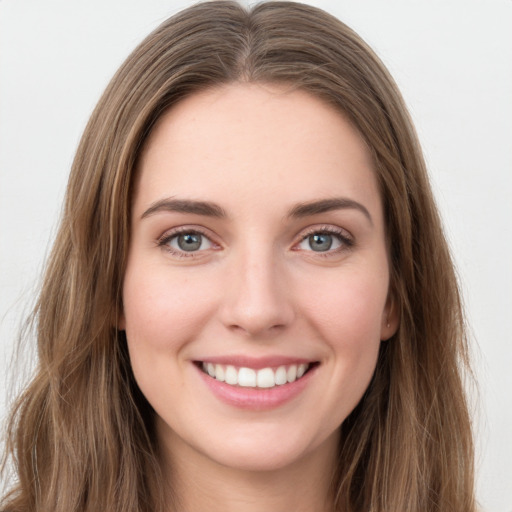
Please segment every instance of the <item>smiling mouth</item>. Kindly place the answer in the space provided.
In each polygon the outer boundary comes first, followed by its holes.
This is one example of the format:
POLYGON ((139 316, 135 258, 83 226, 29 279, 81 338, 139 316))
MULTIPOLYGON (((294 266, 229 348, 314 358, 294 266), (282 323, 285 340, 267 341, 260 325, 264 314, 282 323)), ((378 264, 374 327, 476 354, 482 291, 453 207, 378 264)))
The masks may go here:
POLYGON ((200 361, 195 363, 203 372, 219 382, 223 382, 231 386, 260 389, 267 389, 282 386, 299 380, 318 363, 307 363, 282 365, 275 368, 271 367, 267 367, 259 369, 254 369, 246 367, 238 367, 231 365, 216 364, 208 362, 202 362, 200 361))

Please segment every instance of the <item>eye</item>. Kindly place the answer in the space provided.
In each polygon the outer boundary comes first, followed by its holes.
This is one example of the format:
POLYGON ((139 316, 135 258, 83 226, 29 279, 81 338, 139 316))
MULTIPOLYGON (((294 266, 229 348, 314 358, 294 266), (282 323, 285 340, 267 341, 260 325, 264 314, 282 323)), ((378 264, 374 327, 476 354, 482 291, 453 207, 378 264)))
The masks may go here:
POLYGON ((299 250, 310 251, 321 253, 333 253, 350 247, 354 244, 352 240, 344 230, 330 228, 328 229, 318 229, 306 234, 297 246, 299 250))
POLYGON ((206 235, 194 230, 187 230, 176 233, 176 232, 166 235, 159 241, 159 245, 163 247, 172 253, 182 256, 192 255, 191 253, 207 250, 213 248, 214 244, 206 235))

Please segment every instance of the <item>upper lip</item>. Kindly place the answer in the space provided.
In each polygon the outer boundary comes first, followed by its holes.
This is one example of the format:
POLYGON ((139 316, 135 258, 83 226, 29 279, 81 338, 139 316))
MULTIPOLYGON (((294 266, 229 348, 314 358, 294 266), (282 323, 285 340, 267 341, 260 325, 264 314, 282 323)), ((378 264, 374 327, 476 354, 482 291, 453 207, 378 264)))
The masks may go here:
POLYGON ((207 357, 196 360, 196 362, 229 365, 237 367, 243 367, 255 369, 260 369, 270 367, 278 367, 280 366, 306 364, 318 361, 306 358, 283 356, 279 355, 259 357, 254 357, 243 355, 226 355, 224 356, 217 356, 207 357))

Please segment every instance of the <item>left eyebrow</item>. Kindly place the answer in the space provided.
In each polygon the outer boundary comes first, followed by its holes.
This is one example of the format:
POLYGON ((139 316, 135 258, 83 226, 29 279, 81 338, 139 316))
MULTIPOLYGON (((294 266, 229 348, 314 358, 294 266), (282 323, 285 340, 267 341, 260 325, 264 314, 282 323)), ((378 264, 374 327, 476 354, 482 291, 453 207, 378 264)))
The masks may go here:
POLYGON ((159 200, 155 202, 142 214, 141 219, 142 219, 160 212, 170 212, 187 213, 205 216, 209 217, 222 218, 226 217, 226 212, 218 205, 214 203, 206 201, 200 201, 184 199, 176 199, 171 197, 159 200))
POLYGON ((360 211, 369 221, 373 226, 373 220, 368 210, 365 206, 358 202, 348 198, 330 198, 310 202, 300 203, 295 206, 288 212, 287 217, 292 218, 300 218, 324 213, 335 210, 348 209, 354 209, 360 211))

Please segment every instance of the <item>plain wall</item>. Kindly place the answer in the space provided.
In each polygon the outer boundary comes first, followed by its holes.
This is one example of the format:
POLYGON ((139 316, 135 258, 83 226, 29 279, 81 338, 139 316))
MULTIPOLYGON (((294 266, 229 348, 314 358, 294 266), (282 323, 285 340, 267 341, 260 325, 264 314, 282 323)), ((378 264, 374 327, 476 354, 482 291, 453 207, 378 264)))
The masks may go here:
MULTIPOLYGON (((478 495, 485 512, 512 512, 512 69, 512 0, 323 0, 308 2, 328 10, 357 30, 378 53, 398 81, 417 127, 462 283, 474 342, 475 366, 480 389, 479 413, 474 413, 478 447, 478 495)), ((110 77, 135 45, 160 22, 191 2, 171 0, 0 0, 0 416, 5 417, 6 405, 16 387, 6 383, 18 327, 32 303, 43 266, 55 230, 72 158, 86 121, 110 77)))

